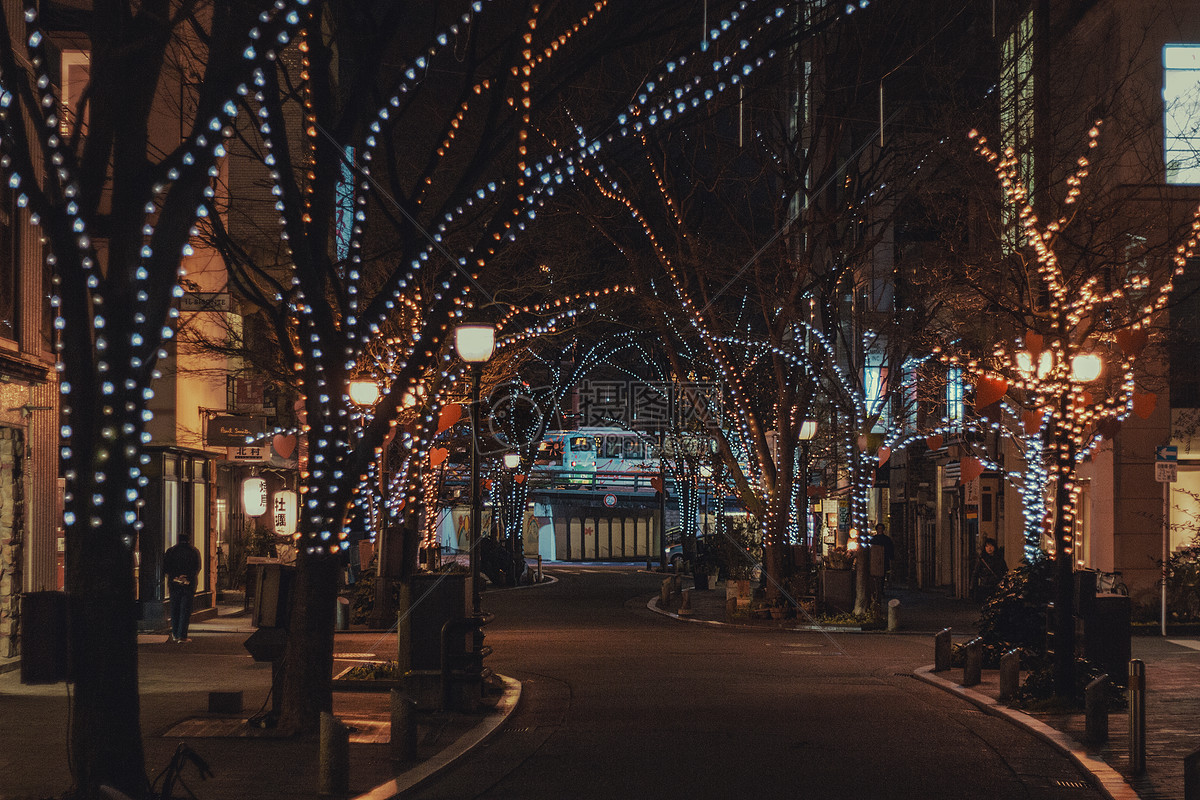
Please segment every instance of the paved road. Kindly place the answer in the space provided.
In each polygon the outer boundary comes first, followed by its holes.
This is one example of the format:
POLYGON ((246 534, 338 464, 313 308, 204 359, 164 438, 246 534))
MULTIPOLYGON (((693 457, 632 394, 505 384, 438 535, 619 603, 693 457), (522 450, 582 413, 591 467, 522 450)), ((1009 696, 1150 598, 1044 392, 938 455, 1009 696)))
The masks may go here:
POLYGON ((707 798, 712 797, 821 798, 1099 798, 1069 761, 1027 733, 912 678, 911 669, 930 661, 930 644, 924 637, 783 632, 686 624, 654 614, 645 608, 645 598, 657 590, 659 579, 627 567, 583 567, 552 570, 561 581, 553 586, 486 594, 485 607, 498 615, 487 636, 496 651, 488 663, 525 684, 521 704, 501 733, 458 765, 412 795, 421 798, 707 798))

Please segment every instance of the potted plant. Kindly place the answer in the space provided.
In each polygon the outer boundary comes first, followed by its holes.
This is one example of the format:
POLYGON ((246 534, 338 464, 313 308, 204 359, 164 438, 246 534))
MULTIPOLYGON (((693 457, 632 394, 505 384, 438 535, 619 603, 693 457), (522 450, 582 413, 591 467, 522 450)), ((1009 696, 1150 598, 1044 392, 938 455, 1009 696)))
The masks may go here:
POLYGON ((853 607, 855 586, 853 567, 855 559, 855 554, 843 547, 834 546, 828 549, 823 557, 820 572, 821 601, 825 606, 845 611, 853 607))

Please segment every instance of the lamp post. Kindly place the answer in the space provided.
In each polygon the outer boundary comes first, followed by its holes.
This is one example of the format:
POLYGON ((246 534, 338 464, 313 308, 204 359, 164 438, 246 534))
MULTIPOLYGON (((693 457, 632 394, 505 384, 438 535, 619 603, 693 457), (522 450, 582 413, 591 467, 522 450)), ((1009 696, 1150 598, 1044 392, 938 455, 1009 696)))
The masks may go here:
MULTIPOLYGON (((1052 667, 1055 696, 1069 696, 1075 689, 1074 560, 1074 508, 1077 497, 1075 472, 1087 425, 1108 416, 1125 403, 1097 405, 1083 388, 1100 377, 1105 365, 1100 356, 1067 343, 1044 348, 1039 339, 1037 348, 1023 349, 1014 354, 1013 365, 1021 380, 1017 383, 1039 406, 1043 403, 1051 409, 1049 426, 1042 434, 1043 446, 1052 450, 1051 474, 1055 477, 1053 538, 1055 573, 1054 612, 1049 624, 1054 644, 1052 667)), ((1131 385, 1132 377, 1126 364, 1126 381, 1131 385)))
POLYGON ((479 586, 480 568, 477 550, 481 535, 481 522, 482 510, 479 486, 479 447, 478 436, 479 422, 480 380, 483 365, 492 357, 495 344, 495 331, 491 325, 465 324, 455 328, 455 348, 458 355, 468 366, 470 374, 470 425, 471 429, 469 562, 472 585, 472 614, 479 617, 481 610, 481 600, 479 586))
POLYGON ((802 531, 807 565, 810 543, 809 514, 810 502, 808 494, 809 480, 809 446, 811 441, 816 435, 818 426, 817 419, 806 419, 801 425, 798 437, 800 441, 802 456, 801 461, 802 473, 801 477, 802 483, 801 491, 803 523, 802 531))
MULTIPOLYGON (((374 600, 369 622, 372 627, 391 627, 395 611, 391 599, 389 579, 392 566, 388 563, 387 554, 386 525, 375 525, 373 519, 369 522, 364 518, 364 529, 375 529, 376 569, 374 589, 374 600)), ((381 388, 375 380, 368 378, 355 378, 347 384, 347 393, 351 401, 362 411, 374 406, 381 396, 381 388)))

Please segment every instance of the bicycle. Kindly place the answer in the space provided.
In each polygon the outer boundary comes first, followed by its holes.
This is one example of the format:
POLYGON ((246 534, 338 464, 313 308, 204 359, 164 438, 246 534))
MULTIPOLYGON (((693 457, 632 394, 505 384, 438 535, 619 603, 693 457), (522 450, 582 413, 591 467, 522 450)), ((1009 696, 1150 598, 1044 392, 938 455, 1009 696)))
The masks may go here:
MULTIPOLYGON (((175 789, 177 785, 183 788, 190 800, 198 800, 197 796, 182 779, 183 770, 189 763, 193 765, 201 780, 214 776, 206 761, 185 743, 180 742, 168 763, 151 784, 149 797, 153 800, 176 800, 175 789)), ((110 800, 133 800, 129 796, 118 790, 106 785, 100 787, 101 792, 110 800)))
POLYGON ((1121 580, 1122 574, 1120 571, 1107 572, 1098 571, 1097 576, 1097 593, 1112 594, 1128 596, 1129 592, 1128 588, 1125 583, 1121 580))

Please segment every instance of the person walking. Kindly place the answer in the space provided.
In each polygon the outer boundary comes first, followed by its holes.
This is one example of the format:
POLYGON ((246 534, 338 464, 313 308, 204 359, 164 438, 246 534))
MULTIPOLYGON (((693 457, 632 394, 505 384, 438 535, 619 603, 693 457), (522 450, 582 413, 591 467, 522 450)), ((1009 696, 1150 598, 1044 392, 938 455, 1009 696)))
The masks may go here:
POLYGON ((199 551, 191 544, 190 535, 180 534, 179 540, 163 554, 163 566, 169 589, 172 629, 168 641, 177 643, 190 641, 187 635, 198 575, 201 567, 201 559, 199 551))
POLYGON ((884 567, 884 582, 886 583, 890 575, 890 569, 892 561, 894 557, 894 543, 891 537, 886 533, 886 524, 880 521, 876 526, 876 532, 869 542, 871 547, 881 547, 883 551, 884 567))
POLYGON ((971 597, 976 602, 983 603, 995 592, 1001 580, 1008 570, 1004 557, 998 552, 996 540, 989 537, 983 539, 980 554, 972 571, 971 580, 971 597))

